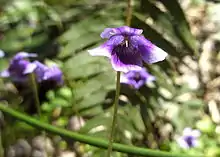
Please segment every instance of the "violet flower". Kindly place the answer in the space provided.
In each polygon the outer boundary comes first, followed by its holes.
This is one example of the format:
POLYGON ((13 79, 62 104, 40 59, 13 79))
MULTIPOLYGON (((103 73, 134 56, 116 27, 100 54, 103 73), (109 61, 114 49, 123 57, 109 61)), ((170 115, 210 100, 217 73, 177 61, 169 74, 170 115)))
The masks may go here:
POLYGON ((123 27, 113 28, 107 28, 100 34, 101 38, 107 38, 108 40, 102 45, 94 49, 87 51, 93 56, 105 56, 111 59, 111 63, 113 67, 114 70, 118 71, 127 72, 130 70, 140 70, 142 66, 142 61, 143 61, 150 64, 164 60, 167 55, 167 53, 152 43, 141 35, 143 31, 144 30, 140 29, 131 28, 127 26, 121 26, 123 27))
POLYGON ((180 147, 185 148, 183 149, 187 149, 198 146, 198 138, 200 135, 201 134, 199 130, 194 130, 188 127, 183 130, 183 135, 177 139, 177 141, 180 147))
POLYGON ((43 64, 38 61, 31 62, 27 60, 26 59, 26 58, 31 57, 36 57, 37 55, 32 53, 20 52, 13 57, 10 63, 9 68, 2 72, 0 74, 1 77, 10 77, 13 81, 18 82, 26 82, 28 79, 27 75, 31 73, 34 73, 36 76, 38 82, 40 83, 46 81, 51 81, 58 85, 62 85, 63 84, 63 80, 62 76, 63 76, 62 72, 57 66, 49 67, 43 64))
POLYGON ((33 53, 19 52, 13 57, 8 68, 2 72, 0 74, 1 77, 10 77, 13 81, 18 82, 23 82, 27 80, 27 78, 25 72, 26 70, 27 72, 28 68, 32 68, 33 67, 29 66, 31 63, 30 61, 26 60, 26 58, 31 57, 36 57, 37 55, 33 53))
POLYGON ((133 88, 138 89, 145 84, 149 82, 151 82, 155 80, 155 77, 150 74, 143 68, 139 70, 133 70, 128 72, 123 75, 122 76, 120 81, 122 82, 120 83, 124 83, 132 86, 133 88))
POLYGON ((55 65, 51 67, 49 67, 43 64, 38 61, 35 61, 28 66, 36 67, 34 68, 28 68, 25 72, 26 74, 34 72, 36 76, 38 82, 48 81, 52 81, 56 83, 57 85, 61 85, 63 84, 63 80, 62 75, 63 77, 62 71, 56 66, 55 65))

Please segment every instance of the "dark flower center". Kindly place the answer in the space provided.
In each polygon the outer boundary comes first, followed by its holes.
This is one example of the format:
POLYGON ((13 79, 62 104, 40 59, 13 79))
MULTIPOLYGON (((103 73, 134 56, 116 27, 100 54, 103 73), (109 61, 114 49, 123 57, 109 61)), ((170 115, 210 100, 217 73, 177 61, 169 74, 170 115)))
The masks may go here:
POLYGON ((112 53, 112 55, 115 55, 116 54, 119 60, 124 64, 136 64, 138 59, 141 57, 136 46, 134 46, 132 42, 127 38, 129 37, 125 37, 124 41, 120 44, 114 47, 112 53))
POLYGON ((189 136, 185 137, 185 140, 186 142, 189 146, 190 147, 194 146, 193 145, 193 137, 192 136, 189 136))
POLYGON ((133 78, 134 81, 138 82, 144 79, 143 78, 139 73, 136 73, 133 78))

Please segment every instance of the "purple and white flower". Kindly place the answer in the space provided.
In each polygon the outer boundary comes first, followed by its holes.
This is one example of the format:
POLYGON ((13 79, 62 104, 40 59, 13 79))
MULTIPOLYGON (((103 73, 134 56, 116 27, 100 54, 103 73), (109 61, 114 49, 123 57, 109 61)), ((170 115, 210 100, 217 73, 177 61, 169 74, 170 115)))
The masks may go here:
POLYGON ((55 84, 62 85, 63 83, 63 77, 62 77, 63 75, 61 70, 55 65, 54 65, 51 67, 49 67, 43 64, 38 61, 34 61, 32 64, 36 65, 36 68, 34 70, 35 75, 36 75, 38 83, 39 82, 48 81, 53 81, 57 83, 55 84))
POLYGON ((19 53, 15 55, 12 59, 10 63, 9 68, 2 72, 0 74, 1 77, 10 77, 13 81, 18 82, 26 82, 28 78, 27 75, 31 73, 34 73, 36 76, 37 81, 40 83, 44 81, 52 81, 56 83, 58 85, 62 85, 63 83, 63 75, 61 70, 56 66, 49 67, 43 64, 38 61, 31 62, 27 60, 26 59, 26 58, 31 57, 36 57, 37 55, 32 53, 20 52, 19 53))
POLYGON ((33 53, 19 52, 14 56, 10 62, 8 69, 7 69, 0 73, 0 76, 3 77, 10 77, 13 81, 18 82, 23 82, 27 80, 27 78, 25 72, 26 71, 27 71, 30 66, 31 62, 27 60, 26 59, 30 57, 36 57, 37 55, 33 53))
POLYGON ((98 47, 87 51, 93 56, 105 56, 109 58, 110 58, 113 69, 117 71, 127 72, 130 70, 140 70, 142 66, 143 62, 143 61, 150 64, 153 63, 161 61, 165 59, 167 55, 167 53, 155 45, 153 44, 143 36, 141 35, 143 31, 144 30, 140 29, 131 28, 127 26, 121 26, 123 27, 113 28, 107 28, 100 34, 101 38, 107 38, 108 40, 102 45, 98 47))
POLYGON ((199 130, 194 130, 188 127, 184 129, 183 132, 182 136, 177 139, 177 144, 178 142, 179 146, 185 149, 187 149, 198 146, 198 138, 199 138, 201 134, 199 130))
POLYGON ((121 76, 121 83, 124 83, 132 86, 133 88, 138 89, 142 86, 146 84, 147 83, 151 82, 155 80, 155 77, 150 74, 143 68, 139 70, 133 70, 126 73, 121 76))

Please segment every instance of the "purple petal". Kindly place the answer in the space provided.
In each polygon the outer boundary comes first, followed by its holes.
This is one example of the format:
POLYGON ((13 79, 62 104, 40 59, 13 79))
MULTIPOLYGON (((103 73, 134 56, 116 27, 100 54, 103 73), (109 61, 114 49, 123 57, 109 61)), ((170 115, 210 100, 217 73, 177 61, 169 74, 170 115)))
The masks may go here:
POLYGON ((102 32, 100 36, 102 37, 100 38, 109 38, 115 35, 138 35, 142 34, 143 30, 141 29, 129 28, 131 27, 125 26, 121 26, 123 27, 113 28, 107 28, 102 32))
POLYGON ((161 61, 165 59, 167 55, 167 53, 155 45, 150 42, 150 41, 146 39, 142 36, 132 36, 130 40, 134 43, 137 43, 138 44, 138 48, 140 53, 142 57, 145 62, 150 64, 161 61))
POLYGON ((101 33, 100 37, 101 35, 101 38, 109 38, 114 35, 116 35, 120 33, 116 28, 108 28, 104 29, 105 30, 101 33))
POLYGON ((140 81, 134 83, 133 85, 135 89, 138 89, 145 84, 145 81, 144 80, 140 80, 140 81))
POLYGON ((128 35, 141 35, 143 31, 144 30, 140 29, 132 28, 127 26, 124 26, 116 28, 121 34, 128 35))
POLYGON ((33 53, 22 52, 18 52, 13 58, 15 60, 19 60, 24 58, 33 57, 37 57, 37 54, 33 53))
POLYGON ((43 79, 44 80, 54 79, 55 80, 60 80, 61 76, 62 78, 62 73, 60 69, 58 67, 54 66, 50 68, 46 71, 45 72, 43 79))
POLYGON ((47 66, 38 61, 34 61, 33 64, 35 64, 37 67, 34 72, 35 72, 38 82, 44 81, 43 80, 43 79, 45 71, 49 69, 47 66))
POLYGON ((112 51, 115 45, 119 45, 123 42, 124 38, 124 37, 119 35, 117 36, 112 37, 102 45, 96 48, 89 50, 88 51, 91 56, 105 56, 110 58, 111 56, 112 51))

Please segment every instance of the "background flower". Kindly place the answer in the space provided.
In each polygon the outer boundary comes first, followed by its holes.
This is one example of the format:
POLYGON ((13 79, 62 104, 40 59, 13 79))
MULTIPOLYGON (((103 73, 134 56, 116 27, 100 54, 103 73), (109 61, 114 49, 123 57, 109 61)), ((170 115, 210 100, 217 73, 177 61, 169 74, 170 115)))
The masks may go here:
POLYGON ((183 134, 179 139, 178 137, 177 141, 180 147, 185 148, 183 149, 188 149, 192 147, 196 147, 198 144, 198 138, 200 135, 200 131, 198 130, 194 130, 188 127, 183 130, 183 134))
POLYGON ((51 67, 49 67, 43 64, 38 61, 34 61, 32 64, 36 65, 36 69, 34 69, 34 72, 37 78, 38 83, 39 82, 48 81, 52 81, 59 85, 63 84, 63 80, 62 75, 63 77, 62 71, 56 66, 55 65, 51 67))
POLYGON ((30 68, 34 68, 34 67, 29 65, 31 65, 31 62, 27 60, 26 59, 26 58, 31 57, 36 57, 37 55, 33 53, 21 52, 19 52, 13 57, 9 65, 8 69, 0 73, 0 76, 3 77, 10 77, 13 81, 18 82, 23 82, 27 80, 26 74, 25 71, 30 71, 29 67, 30 68))
POLYGON ((155 77, 150 74, 143 68, 139 70, 134 70, 130 71, 127 73, 123 75, 122 75, 121 79, 121 83, 125 83, 131 85, 133 88, 138 89, 146 83, 150 82, 155 80, 155 77))

